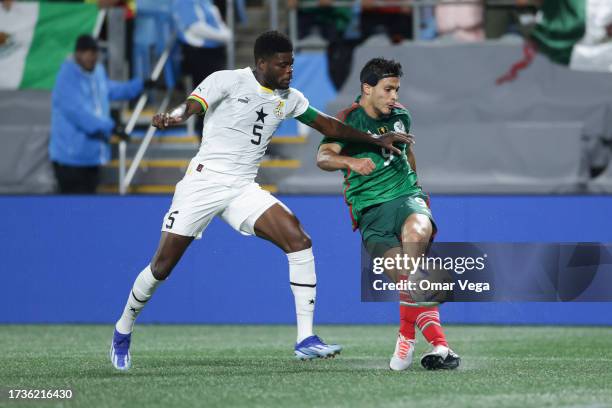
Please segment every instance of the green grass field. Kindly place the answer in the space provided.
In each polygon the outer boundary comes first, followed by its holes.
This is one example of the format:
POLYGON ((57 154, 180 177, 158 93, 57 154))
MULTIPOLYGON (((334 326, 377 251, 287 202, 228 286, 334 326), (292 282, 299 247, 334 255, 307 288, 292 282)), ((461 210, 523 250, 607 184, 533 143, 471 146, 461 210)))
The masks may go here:
MULTIPOLYGON (((127 374, 113 370, 107 356, 112 326, 0 326, 0 386, 3 390, 0 406, 133 407, 405 407, 413 406, 426 407, 612 407, 612 328, 540 327, 449 326, 446 331, 453 347, 463 358, 462 366, 456 371, 425 372, 418 363, 405 372, 391 372, 387 365, 394 346, 395 326, 319 326, 319 333, 324 339, 343 344, 346 350, 336 359, 301 362, 292 360, 293 326, 171 326, 139 325, 135 331, 132 349, 133 367, 127 374), (61 402, 40 401, 19 403, 6 398, 7 388, 67 388, 74 389, 74 400, 61 402)), ((419 355, 428 348, 421 337, 416 347, 419 355)))

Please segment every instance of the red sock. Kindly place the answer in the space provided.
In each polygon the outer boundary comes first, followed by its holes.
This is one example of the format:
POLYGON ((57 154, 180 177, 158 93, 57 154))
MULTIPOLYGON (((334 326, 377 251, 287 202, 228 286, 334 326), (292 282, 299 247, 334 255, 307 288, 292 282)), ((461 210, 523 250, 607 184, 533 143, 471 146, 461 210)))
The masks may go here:
POLYGON ((439 318, 438 307, 408 306, 404 304, 400 304, 400 333, 406 338, 411 339, 415 339, 415 324, 421 331, 426 340, 434 346, 439 345, 448 346, 439 318))
POLYGON ((417 315, 414 314, 414 309, 418 308, 400 305, 400 327, 399 331, 405 338, 410 339, 415 339, 415 322, 417 315))
POLYGON ((400 327, 399 331, 405 338, 410 339, 415 339, 415 324, 418 313, 415 314, 415 310, 419 309, 409 293, 404 291, 399 291, 400 305, 400 327))
POLYGON ((449 347, 448 346, 439 318, 438 306, 434 307, 421 307, 417 308, 420 309, 415 321, 417 325, 428 342, 434 346, 440 345, 449 347))

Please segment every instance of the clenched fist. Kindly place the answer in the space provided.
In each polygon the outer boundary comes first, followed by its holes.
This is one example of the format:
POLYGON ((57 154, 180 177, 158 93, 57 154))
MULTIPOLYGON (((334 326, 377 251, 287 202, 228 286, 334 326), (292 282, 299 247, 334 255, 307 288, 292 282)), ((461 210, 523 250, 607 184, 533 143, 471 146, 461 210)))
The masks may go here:
POLYGON ((365 176, 371 174, 375 170, 376 166, 370 158, 352 158, 349 162, 349 168, 359 174, 365 176))
POLYGON ((165 129, 172 126, 182 123, 182 119, 175 116, 172 116, 168 113, 158 113, 153 117, 152 122, 153 126, 159 129, 165 129))

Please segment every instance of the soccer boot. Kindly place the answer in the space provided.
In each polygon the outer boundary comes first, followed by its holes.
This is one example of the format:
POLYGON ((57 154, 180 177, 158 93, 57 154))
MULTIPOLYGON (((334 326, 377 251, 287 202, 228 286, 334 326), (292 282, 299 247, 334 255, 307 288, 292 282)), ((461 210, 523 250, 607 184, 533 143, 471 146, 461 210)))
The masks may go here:
POLYGON ((112 341, 109 356, 110 354, 110 359, 113 365, 117 370, 126 371, 131 367, 131 358, 129 350, 131 339, 131 334, 121 334, 115 329, 112 341))
POLYGON ((447 369, 456 369, 460 364, 461 358, 447 346, 438 345, 433 347, 431 351, 423 355, 421 359, 421 365, 428 370, 447 369))
POLYGON ((295 358, 302 360, 308 360, 318 358, 332 358, 341 352, 342 348, 340 345, 324 343, 318 336, 312 335, 303 340, 295 345, 295 358))
POLYGON ((390 369, 394 371, 400 371, 405 370, 410 367, 412 363, 415 343, 415 340, 405 338, 400 332, 397 338, 395 350, 389 364, 390 369))

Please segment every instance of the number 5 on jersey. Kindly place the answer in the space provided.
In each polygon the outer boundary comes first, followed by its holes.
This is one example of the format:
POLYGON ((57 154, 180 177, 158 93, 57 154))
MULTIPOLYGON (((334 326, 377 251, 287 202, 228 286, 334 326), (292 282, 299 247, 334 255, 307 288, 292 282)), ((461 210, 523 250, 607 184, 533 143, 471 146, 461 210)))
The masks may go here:
POLYGON ((255 138, 251 139, 251 143, 255 145, 260 145, 262 136, 261 131, 262 129, 263 131, 263 126, 256 124, 254 125, 253 126, 253 135, 257 137, 258 138, 255 138))

